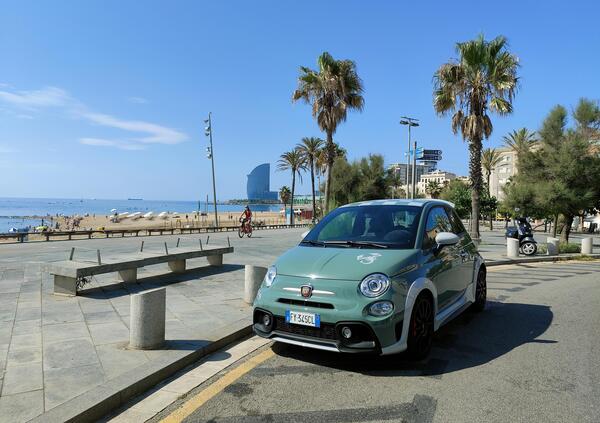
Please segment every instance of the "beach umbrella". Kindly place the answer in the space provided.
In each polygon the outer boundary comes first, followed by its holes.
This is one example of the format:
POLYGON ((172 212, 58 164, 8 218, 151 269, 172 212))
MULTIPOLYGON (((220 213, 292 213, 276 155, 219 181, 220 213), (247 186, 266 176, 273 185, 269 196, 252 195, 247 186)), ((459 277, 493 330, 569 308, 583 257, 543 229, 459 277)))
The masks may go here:
POLYGON ((118 210, 114 208, 109 211, 112 213, 114 213, 118 210))

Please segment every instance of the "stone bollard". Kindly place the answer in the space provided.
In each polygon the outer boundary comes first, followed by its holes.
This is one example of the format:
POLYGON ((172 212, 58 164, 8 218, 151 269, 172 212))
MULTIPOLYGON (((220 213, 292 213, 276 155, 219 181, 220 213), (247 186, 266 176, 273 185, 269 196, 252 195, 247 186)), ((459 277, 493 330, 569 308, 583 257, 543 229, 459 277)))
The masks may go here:
POLYGON ((244 297, 244 301, 249 304, 253 303, 257 293, 259 289, 267 271, 267 268, 263 267, 250 265, 245 265, 245 278, 244 297))
POLYGON ((130 296, 130 340, 129 347, 135 349, 157 349, 163 346, 165 339, 166 288, 160 288, 146 291, 130 296))
POLYGON ((559 239, 551 237, 547 237, 547 254, 551 256, 558 255, 559 253, 559 239))
POLYGON ((519 240, 517 239, 511 238, 507 238, 507 257, 512 258, 517 258, 519 255, 519 240))
POLYGON ((593 244, 593 237, 586 237, 582 239, 581 246, 581 254, 592 254, 593 244))

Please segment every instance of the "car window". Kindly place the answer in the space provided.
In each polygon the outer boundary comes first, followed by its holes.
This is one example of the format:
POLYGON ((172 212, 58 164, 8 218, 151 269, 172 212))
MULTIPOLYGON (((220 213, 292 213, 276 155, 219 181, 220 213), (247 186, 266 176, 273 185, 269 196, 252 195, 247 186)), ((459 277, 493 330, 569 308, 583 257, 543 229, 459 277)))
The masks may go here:
POLYGON ((428 249, 435 246, 435 237, 442 232, 452 232, 452 226, 448 215, 443 207, 439 206, 433 208, 429 211, 423 236, 422 249, 428 249))
POLYGON ((457 235, 460 235, 466 232, 466 230, 463 225, 458 215, 454 209, 446 209, 447 212, 450 219, 451 226, 452 228, 452 232, 457 235))
POLYGON ((336 247, 357 248, 357 244, 351 243, 370 243, 383 244, 388 248, 396 248, 401 249, 414 248, 417 230, 420 219, 421 207, 402 205, 370 205, 368 206, 349 206, 338 208, 329 214, 305 237, 303 245, 314 246, 310 241, 314 241, 318 243, 325 243, 329 242, 328 246, 336 247))

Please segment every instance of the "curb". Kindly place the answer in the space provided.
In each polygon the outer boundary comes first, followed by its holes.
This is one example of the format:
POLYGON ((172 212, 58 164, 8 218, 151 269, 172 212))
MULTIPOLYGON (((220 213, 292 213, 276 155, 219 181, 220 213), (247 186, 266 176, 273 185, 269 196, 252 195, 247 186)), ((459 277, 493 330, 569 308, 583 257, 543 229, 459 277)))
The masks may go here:
POLYGON ((503 259, 491 261, 485 261, 486 266, 489 267, 505 265, 518 264, 528 263, 549 262, 565 261, 576 260, 586 257, 600 259, 600 254, 594 253, 595 254, 584 255, 578 254, 574 255, 554 256, 547 256, 527 258, 503 259))
POLYGON ((159 383, 205 356, 214 352, 252 333, 252 326, 247 319, 243 319, 229 326, 232 331, 200 348, 192 351, 182 351, 181 357, 174 360, 170 357, 164 357, 142 365, 93 388, 28 421, 36 423, 61 422, 89 422, 98 420, 159 383))

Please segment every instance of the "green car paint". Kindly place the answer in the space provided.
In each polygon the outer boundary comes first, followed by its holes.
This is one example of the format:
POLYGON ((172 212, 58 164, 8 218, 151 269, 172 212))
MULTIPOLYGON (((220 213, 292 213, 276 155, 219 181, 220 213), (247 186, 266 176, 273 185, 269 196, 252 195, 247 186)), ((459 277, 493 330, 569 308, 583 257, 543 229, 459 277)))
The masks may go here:
POLYGON ((435 330, 475 300, 476 279, 483 261, 449 203, 438 200, 377 200, 346 205, 333 211, 306 235, 302 243, 280 256, 274 264, 276 275, 270 287, 263 281, 254 304, 254 330, 258 335, 279 341, 326 350, 348 352, 374 352, 389 354, 405 350, 408 342, 412 308, 418 295, 430 294, 435 315, 435 330), (364 295, 360 288, 361 281, 372 274, 383 274, 389 278, 389 289, 382 294, 372 298, 364 295), (432 245, 431 236, 434 231, 427 232, 427 218, 441 228, 452 228, 458 237, 452 245, 432 245), (289 311, 310 313, 320 316, 320 328, 284 322, 284 318, 289 311), (319 238, 322 233, 336 231, 327 229, 336 225, 336 219, 343 222, 337 225, 354 234, 352 240, 319 238), (386 300, 393 304, 393 311, 383 316, 374 315, 368 311, 372 305, 386 300), (358 339, 352 342, 345 340, 340 331, 345 327, 352 328, 358 339), (269 327, 260 324, 266 313, 274 321, 269 327), (310 287, 310 296, 302 297, 302 287, 310 287))

